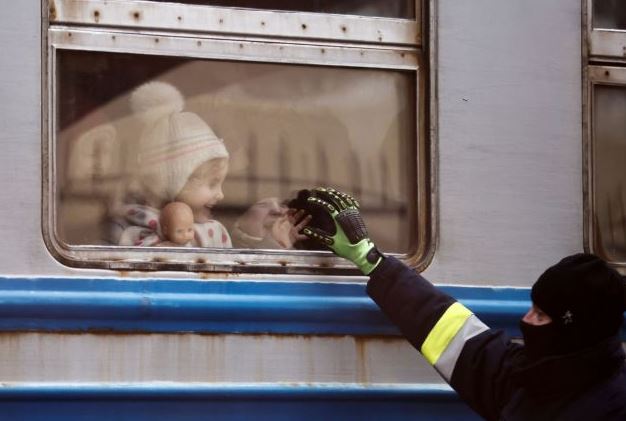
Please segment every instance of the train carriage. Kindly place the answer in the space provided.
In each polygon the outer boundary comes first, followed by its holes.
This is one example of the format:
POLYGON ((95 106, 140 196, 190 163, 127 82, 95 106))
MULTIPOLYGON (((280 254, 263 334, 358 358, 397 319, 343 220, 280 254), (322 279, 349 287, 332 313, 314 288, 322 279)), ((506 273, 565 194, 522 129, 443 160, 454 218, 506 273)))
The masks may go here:
POLYGON ((0 279, 0 419, 452 419, 478 419, 365 295, 366 278, 346 261, 293 236, 293 223, 286 210, 302 189, 328 184, 358 197, 372 238, 384 252, 399 257, 474 311, 485 323, 519 337, 517 322, 529 306, 529 288, 544 268, 565 255, 584 250, 599 254, 623 273, 626 266, 626 7, 618 0, 495 1, 321 0, 303 2, 238 0, 33 0, 5 3, 0 18, 0 146, 1 226, 0 279), (202 162, 215 159, 224 163, 217 202, 194 211, 194 240, 181 246, 168 241, 159 207, 179 196, 202 162), (177 150, 163 143, 175 138, 177 150), (153 169, 166 166, 168 177, 153 169), (210 138, 212 151, 201 149, 210 138))

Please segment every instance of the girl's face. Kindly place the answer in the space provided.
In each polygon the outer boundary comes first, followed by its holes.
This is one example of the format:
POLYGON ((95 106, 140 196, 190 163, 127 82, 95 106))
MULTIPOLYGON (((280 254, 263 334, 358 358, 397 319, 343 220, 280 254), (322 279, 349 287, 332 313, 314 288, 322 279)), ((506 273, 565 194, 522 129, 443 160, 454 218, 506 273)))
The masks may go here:
POLYGON ((207 161, 199 166, 192 174, 175 200, 186 203, 192 210, 195 222, 199 223, 203 223, 212 219, 211 212, 212 207, 224 198, 222 190, 222 185, 228 170, 228 158, 219 158, 207 161))

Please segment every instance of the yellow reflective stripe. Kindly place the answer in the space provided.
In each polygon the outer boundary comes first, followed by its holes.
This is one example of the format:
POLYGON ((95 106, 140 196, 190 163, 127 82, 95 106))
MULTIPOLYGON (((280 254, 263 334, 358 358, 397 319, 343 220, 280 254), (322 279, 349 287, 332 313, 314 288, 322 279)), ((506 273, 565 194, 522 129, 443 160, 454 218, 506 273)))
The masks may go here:
POLYGON ((430 364, 434 365, 440 357, 454 337, 462 327, 468 318, 472 315, 471 311, 457 301, 448 308, 437 322, 426 338, 421 348, 421 352, 430 364))

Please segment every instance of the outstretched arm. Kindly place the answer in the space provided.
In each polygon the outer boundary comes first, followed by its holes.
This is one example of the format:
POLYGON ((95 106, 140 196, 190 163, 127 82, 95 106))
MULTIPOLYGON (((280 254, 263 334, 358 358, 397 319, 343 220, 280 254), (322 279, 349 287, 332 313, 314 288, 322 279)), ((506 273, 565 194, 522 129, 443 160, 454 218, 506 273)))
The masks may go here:
POLYGON ((453 298, 446 294, 394 257, 384 255, 378 251, 369 237, 360 213, 358 202, 348 195, 328 188, 311 189, 310 204, 324 210, 334 223, 334 229, 322 229, 318 227, 308 227, 303 230, 304 234, 326 245, 337 254, 355 263, 363 273, 371 276, 367 286, 367 293, 409 341, 460 395, 471 407, 487 419, 497 419, 502 406, 510 397, 509 375, 512 357, 520 351, 518 346, 510 343, 501 333, 492 331, 467 308, 453 298))

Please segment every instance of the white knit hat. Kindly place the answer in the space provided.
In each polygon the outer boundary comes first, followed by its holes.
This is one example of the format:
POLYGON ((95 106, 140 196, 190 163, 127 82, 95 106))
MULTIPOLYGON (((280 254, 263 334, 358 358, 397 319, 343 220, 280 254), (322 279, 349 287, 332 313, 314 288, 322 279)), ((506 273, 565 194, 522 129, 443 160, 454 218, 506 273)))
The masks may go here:
POLYGON ((184 107, 184 99, 178 90, 171 85, 163 82, 148 82, 135 90, 131 95, 130 101, 132 110, 140 117, 144 124, 140 140, 138 156, 139 172, 143 185, 153 194, 160 199, 169 201, 174 200, 196 168, 208 160, 219 158, 225 158, 229 156, 222 139, 218 138, 209 126, 195 113, 182 111, 184 107))

